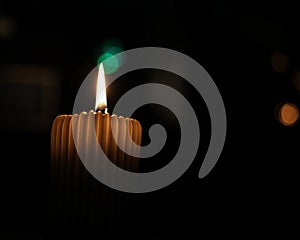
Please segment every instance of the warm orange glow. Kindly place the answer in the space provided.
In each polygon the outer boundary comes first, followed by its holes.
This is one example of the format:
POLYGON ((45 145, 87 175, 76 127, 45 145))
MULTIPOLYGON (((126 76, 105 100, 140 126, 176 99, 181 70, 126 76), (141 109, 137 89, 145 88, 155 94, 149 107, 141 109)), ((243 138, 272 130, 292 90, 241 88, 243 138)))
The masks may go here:
POLYGON ((281 74, 286 72, 289 66, 289 60, 287 56, 283 53, 279 52, 275 52, 271 57, 271 66, 273 70, 274 71, 281 74))
POLYGON ((104 70, 102 62, 99 66, 98 77, 97 81, 96 98, 95 109, 96 111, 101 110, 105 110, 107 106, 106 88, 105 79, 105 75, 104 70))
POLYGON ((279 110, 279 120, 283 125, 288 126, 292 126, 296 123, 299 118, 299 111, 296 105, 289 103, 285 103, 279 110))

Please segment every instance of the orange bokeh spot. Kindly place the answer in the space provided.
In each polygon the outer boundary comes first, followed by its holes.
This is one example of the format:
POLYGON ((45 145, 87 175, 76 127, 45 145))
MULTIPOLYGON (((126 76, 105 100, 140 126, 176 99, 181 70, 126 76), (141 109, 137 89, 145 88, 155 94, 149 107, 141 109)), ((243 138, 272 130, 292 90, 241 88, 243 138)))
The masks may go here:
POLYGON ((281 73, 281 74, 286 72, 289 66, 289 61, 288 57, 284 54, 279 52, 275 52, 271 57, 271 64, 273 71, 275 71, 277 73, 281 73))
POLYGON ((299 111, 296 105, 289 103, 285 103, 287 104, 282 105, 280 109, 278 114, 279 120, 283 125, 288 126, 293 126, 298 121, 299 117, 299 111))

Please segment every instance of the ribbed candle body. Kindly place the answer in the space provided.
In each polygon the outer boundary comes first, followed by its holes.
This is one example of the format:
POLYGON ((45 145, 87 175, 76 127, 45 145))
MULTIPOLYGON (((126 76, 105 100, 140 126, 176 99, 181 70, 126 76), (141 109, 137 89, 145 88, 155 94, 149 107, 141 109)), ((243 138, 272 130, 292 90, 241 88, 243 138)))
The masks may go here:
MULTIPOLYGON (((77 143, 87 149, 87 154, 91 151, 95 151, 95 144, 99 144, 107 157, 117 166, 129 171, 138 172, 138 159, 124 153, 117 145, 113 137, 111 130, 111 124, 116 128, 118 141, 122 146, 131 152, 136 152, 138 151, 129 139, 131 138, 137 145, 141 145, 141 139, 142 129, 140 124, 137 120, 106 114, 91 112, 87 113, 82 113, 78 115, 60 115, 53 122, 51 134, 51 156, 50 209, 50 217, 51 223, 83 226, 92 224, 96 224, 101 227, 106 228, 111 228, 113 223, 126 207, 126 200, 121 193, 107 187, 91 176, 79 158, 75 146, 72 131, 72 121, 77 121, 76 125, 79 129, 77 143), (91 142, 88 134, 79 134, 91 127, 91 121, 95 121, 95 130, 98 141, 97 143, 91 142)), ((101 156, 97 156, 97 160, 93 164, 97 165, 98 161, 101 161, 101 156)), ((105 166, 102 173, 105 175, 105 166)))

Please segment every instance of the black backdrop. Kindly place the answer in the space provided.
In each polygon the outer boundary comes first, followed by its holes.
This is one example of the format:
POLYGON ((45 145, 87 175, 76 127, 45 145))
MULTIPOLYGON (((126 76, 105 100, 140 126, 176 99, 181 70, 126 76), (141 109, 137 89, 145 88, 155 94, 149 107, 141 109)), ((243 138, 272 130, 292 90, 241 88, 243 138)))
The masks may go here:
MULTIPOLYGON (((166 188, 156 192, 127 197, 138 199, 138 217, 136 222, 122 230, 121 234, 129 236, 132 232, 143 239, 162 239, 185 234, 234 236, 291 234, 297 231, 293 217, 297 216, 297 184, 299 177, 297 170, 299 135, 299 126, 285 127, 277 121, 273 111, 279 102, 292 102, 300 107, 299 94, 293 84, 293 74, 300 68, 299 51, 299 6, 288 3, 233 3, 219 0, 196 3, 184 1, 106 1, 61 3, 32 1, 0 1, 0 16, 13 22, 13 33, 6 34, 4 25, 0 41, 0 66, 19 65, 50 66, 59 74, 61 80, 55 89, 58 103, 47 119, 47 124, 37 131, 17 127, 18 121, 11 127, 3 123, 0 128, 2 138, 1 145, 1 226, 0 236, 6 237, 47 239, 52 231, 47 215, 50 149, 50 135, 51 123, 57 114, 71 113, 75 95, 83 79, 96 64, 104 41, 110 38, 120 39, 125 50, 138 47, 153 46, 170 48, 188 55, 200 63, 214 79, 222 95, 226 107, 228 122, 228 131, 224 150, 215 168, 205 179, 198 179, 197 174, 208 145, 210 131, 208 114, 202 99, 185 81, 165 72, 143 71, 125 75, 122 79, 133 78, 136 84, 147 82, 162 82, 172 85, 175 81, 180 82, 178 89, 186 96, 197 112, 201 129, 201 145, 195 162, 180 179, 166 188), (284 53, 289 62, 287 70, 280 73, 272 68, 271 57, 276 53, 284 53)), ((142 164, 145 171, 161 167, 175 154, 172 150, 179 144, 178 126, 172 114, 162 107, 149 106, 136 112, 135 117, 140 120, 144 128, 144 143, 147 143, 147 127, 156 122, 164 123, 172 137, 158 157, 142 164)), ((7 112, 1 111, 2 121, 11 115, 17 118, 20 105, 28 103, 18 93, 11 101, 19 103, 7 112)), ((130 87, 123 81, 108 96, 111 105, 130 87)), ((6 102, 0 105, 6 110, 6 102)), ((124 223, 118 222, 116 229, 124 223)))

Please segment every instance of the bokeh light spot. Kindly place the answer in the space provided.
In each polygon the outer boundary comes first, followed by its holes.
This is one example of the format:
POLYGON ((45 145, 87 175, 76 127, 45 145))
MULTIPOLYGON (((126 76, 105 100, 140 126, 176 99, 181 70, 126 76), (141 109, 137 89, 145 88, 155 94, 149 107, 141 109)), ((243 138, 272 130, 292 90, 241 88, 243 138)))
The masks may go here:
POLYGON ((123 51, 123 47, 121 41, 117 39, 107 39, 102 45, 102 53, 98 59, 97 61, 97 65, 98 65, 105 60, 108 60, 102 65, 104 66, 104 70, 106 74, 111 74, 118 70, 118 69, 122 64, 123 59, 119 59, 121 58, 119 57, 114 56, 118 53, 123 51))
POLYGON ((98 64, 99 64, 105 60, 108 59, 103 65, 104 66, 104 70, 106 74, 110 74, 114 72, 118 69, 120 65, 119 63, 119 59, 114 55, 108 52, 100 56, 98 60, 98 64))
POLYGON ((278 118, 281 123, 286 126, 291 126, 295 125, 299 118, 299 111, 296 105, 295 105, 291 103, 287 103, 283 105, 279 108, 278 114, 278 118))
POLYGON ((7 17, 4 17, 0 16, 0 39, 3 38, 3 39, 11 37, 16 31, 17 26, 16 22, 12 19, 7 17))
POLYGON ((287 56, 283 53, 279 52, 275 52, 271 57, 271 66, 274 72, 279 73, 281 74, 286 72, 289 66, 289 60, 287 56))

